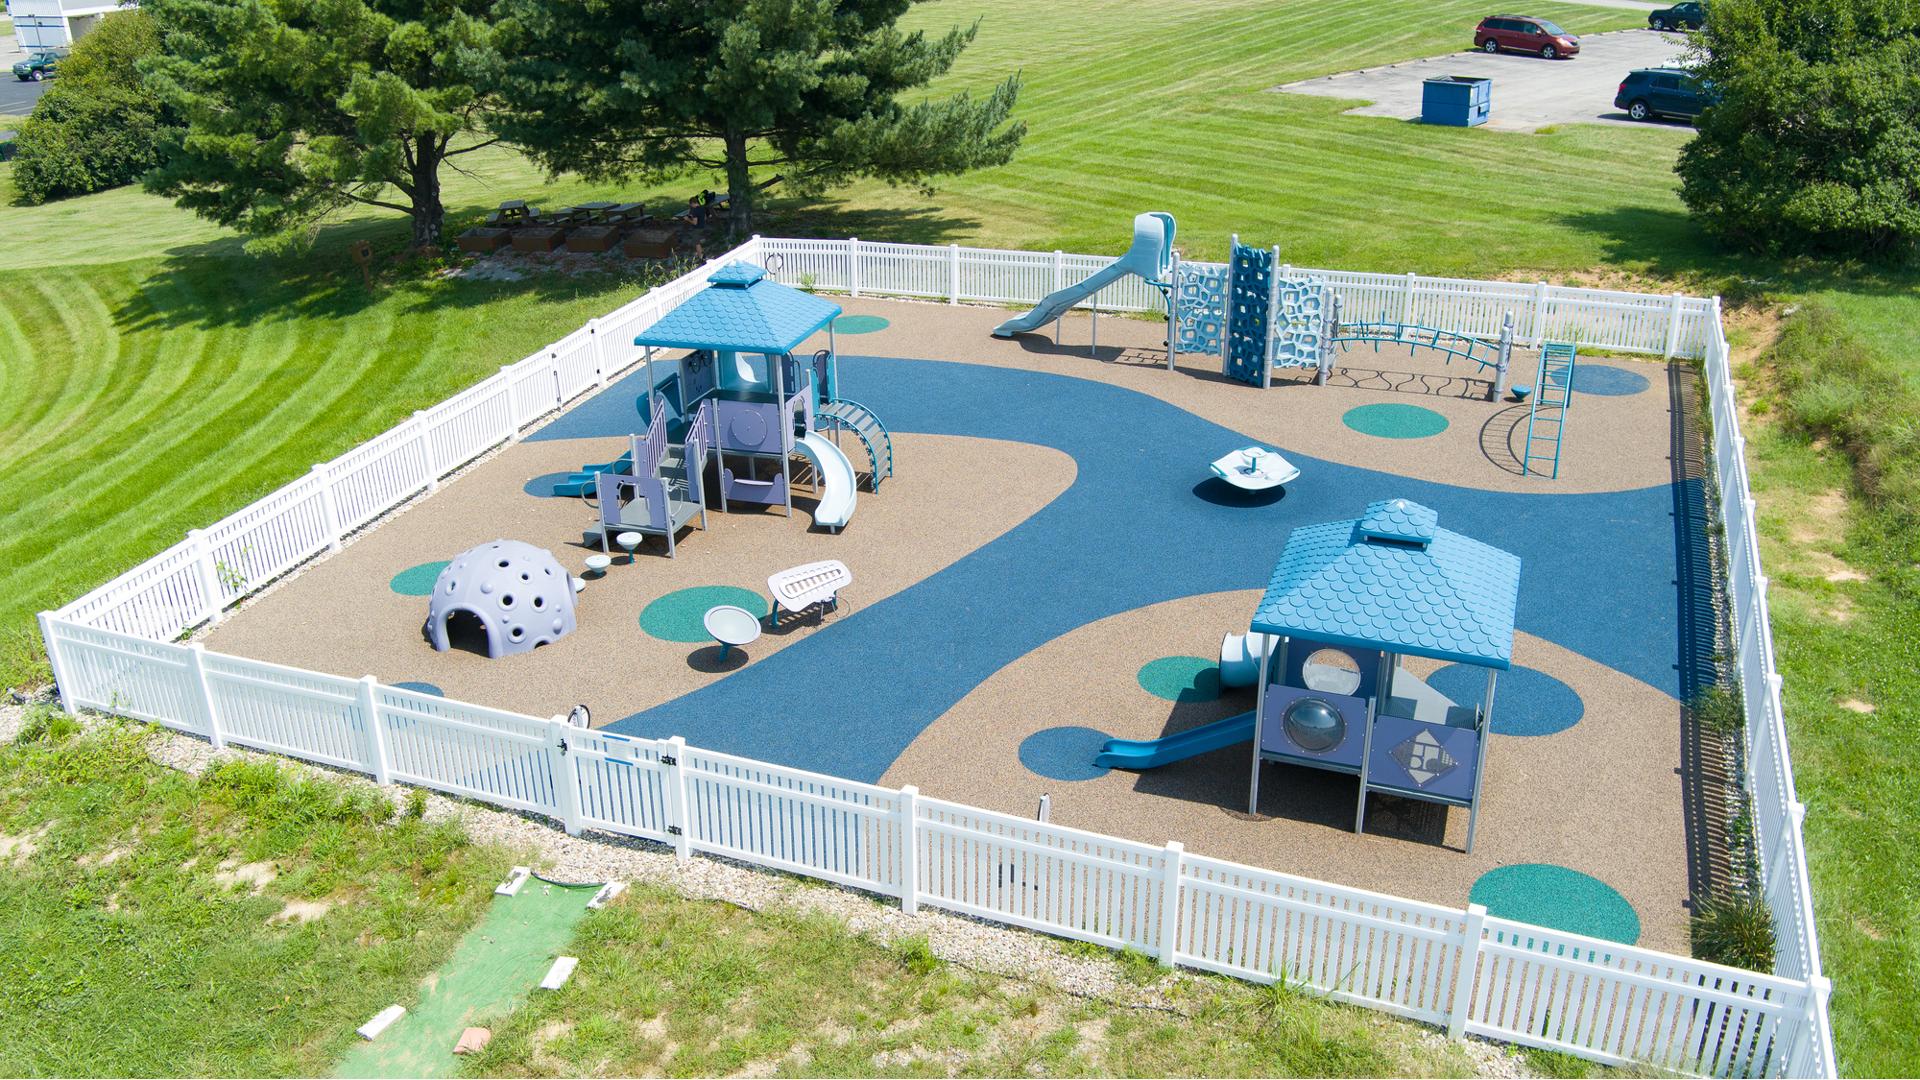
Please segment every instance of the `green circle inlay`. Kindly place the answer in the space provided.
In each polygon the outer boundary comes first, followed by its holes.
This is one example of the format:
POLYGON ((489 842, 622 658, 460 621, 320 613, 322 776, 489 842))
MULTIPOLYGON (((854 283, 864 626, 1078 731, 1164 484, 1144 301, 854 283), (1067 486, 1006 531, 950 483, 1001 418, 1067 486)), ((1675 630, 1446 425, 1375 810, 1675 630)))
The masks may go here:
POLYGON ((1215 661, 1206 658, 1186 656, 1170 656, 1149 661, 1138 670, 1137 681, 1143 689, 1163 699, 1179 702, 1198 702, 1218 699, 1223 693, 1219 670, 1215 661))
POLYGON ((1439 434, 1449 426, 1449 421, 1438 412, 1419 406, 1397 403, 1381 403, 1355 407, 1342 415, 1345 425, 1358 432, 1383 438, 1400 439, 1424 438, 1439 434))
POLYGON ((879 331, 889 326, 891 321, 883 317, 868 315, 846 315, 835 319, 832 324, 835 334, 865 334, 879 331))
POLYGON ((443 569, 450 565, 450 561, 444 560, 419 564, 396 574, 390 581, 390 588, 397 594, 405 596, 426 596, 431 594, 436 580, 443 569))
POLYGON ((1599 879, 1566 867, 1550 864, 1517 864, 1494 869, 1481 876, 1470 889, 1470 902, 1484 905, 1490 915, 1630 945, 1636 943, 1641 934, 1641 923, 1633 907, 1619 892, 1599 879))
POLYGON ((663 641, 686 643, 707 642, 711 640, 702 621, 706 612, 715 606, 728 605, 737 606, 764 618, 768 610, 768 600, 756 592, 742 587, 717 585, 685 588, 664 594, 647 605, 639 615, 639 624, 647 634, 663 641))

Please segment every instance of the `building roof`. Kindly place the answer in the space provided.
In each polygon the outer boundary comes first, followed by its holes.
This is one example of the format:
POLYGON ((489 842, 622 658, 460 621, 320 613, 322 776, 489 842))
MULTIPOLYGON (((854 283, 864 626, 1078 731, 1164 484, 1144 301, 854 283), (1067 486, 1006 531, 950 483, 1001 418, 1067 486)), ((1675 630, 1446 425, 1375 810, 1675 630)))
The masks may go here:
POLYGON ((1408 499, 1371 502, 1361 518, 1297 528, 1292 532, 1252 620, 1251 630, 1502 669, 1510 668, 1520 566, 1517 556, 1437 526, 1438 513, 1408 499))
POLYGON ((769 279, 764 268, 734 261, 711 274, 707 285, 633 339, 638 346, 781 354, 789 352, 840 314, 841 306, 769 279))

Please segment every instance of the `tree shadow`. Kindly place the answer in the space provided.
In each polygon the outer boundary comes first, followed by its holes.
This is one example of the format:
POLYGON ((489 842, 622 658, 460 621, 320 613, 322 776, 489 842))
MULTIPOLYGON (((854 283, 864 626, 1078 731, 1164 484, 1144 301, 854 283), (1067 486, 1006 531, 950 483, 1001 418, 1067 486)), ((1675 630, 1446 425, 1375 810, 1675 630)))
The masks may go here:
POLYGON ((783 235, 797 238, 816 237, 839 239, 854 237, 866 240, 921 244, 944 244, 977 234, 981 224, 977 218, 956 215, 935 206, 896 208, 858 207, 841 198, 810 199, 790 196, 763 199, 757 206, 756 230, 764 235, 783 235))
POLYGON ((1702 283, 1735 304, 1770 293, 1834 290, 1873 296, 1910 295, 1920 284, 1920 269, 1820 256, 1786 256, 1744 251, 1719 244, 1684 211, 1667 208, 1626 206, 1566 215, 1560 220, 1569 227, 1600 238, 1608 263, 1644 267, 1649 274, 1702 283))

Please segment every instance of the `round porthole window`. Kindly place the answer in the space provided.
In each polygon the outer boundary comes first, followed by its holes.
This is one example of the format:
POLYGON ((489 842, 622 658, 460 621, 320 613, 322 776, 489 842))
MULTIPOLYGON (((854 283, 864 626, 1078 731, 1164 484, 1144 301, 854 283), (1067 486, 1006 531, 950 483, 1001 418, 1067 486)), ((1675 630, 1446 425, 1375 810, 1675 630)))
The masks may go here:
POLYGON ((1301 680, 1305 688, 1325 693, 1352 696, 1361 685, 1362 675, 1357 661, 1349 654, 1340 649, 1319 649, 1308 656, 1302 665, 1301 680))
POLYGON ((1339 711, 1326 701, 1316 698, 1302 698, 1289 705, 1283 714, 1284 729, 1289 739, 1304 750, 1315 752, 1330 750, 1341 743, 1345 734, 1345 722, 1339 711))

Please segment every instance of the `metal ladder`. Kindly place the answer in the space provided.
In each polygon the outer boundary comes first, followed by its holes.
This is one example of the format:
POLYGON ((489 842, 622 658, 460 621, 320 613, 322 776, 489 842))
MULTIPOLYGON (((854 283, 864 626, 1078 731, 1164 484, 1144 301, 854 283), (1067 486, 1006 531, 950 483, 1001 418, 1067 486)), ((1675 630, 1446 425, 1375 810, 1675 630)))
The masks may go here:
POLYGON ((1522 463, 1523 475, 1545 474, 1552 478, 1557 478, 1566 414, 1570 406, 1577 355, 1574 344, 1547 343, 1542 346, 1537 380, 1530 410, 1522 463))
POLYGON ((891 437, 885 426, 871 410, 856 402, 843 398, 826 403, 815 413, 817 425, 850 431, 859 439, 867 454, 870 463, 869 490, 877 492, 881 480, 893 475, 893 453, 891 437))

